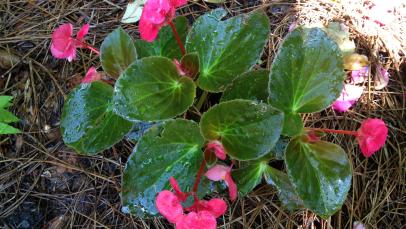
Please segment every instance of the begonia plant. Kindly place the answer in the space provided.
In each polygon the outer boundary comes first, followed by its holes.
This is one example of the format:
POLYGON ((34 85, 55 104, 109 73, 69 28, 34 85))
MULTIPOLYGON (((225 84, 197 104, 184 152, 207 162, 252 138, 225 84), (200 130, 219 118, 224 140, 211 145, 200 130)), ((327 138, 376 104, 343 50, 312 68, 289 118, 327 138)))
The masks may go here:
MULTIPOLYGON (((102 68, 114 85, 105 82, 94 67, 90 67, 83 81, 69 95, 64 105, 61 126, 64 142, 81 154, 93 155, 109 148, 124 138, 134 141, 136 145, 126 164, 122 177, 121 199, 123 212, 143 217, 162 215, 177 228, 216 228, 218 218, 227 213, 227 196, 231 202, 246 195, 264 180, 278 191, 280 202, 289 210, 307 208, 324 218, 331 216, 343 205, 351 185, 352 169, 346 152, 338 145, 320 139, 327 134, 343 134, 354 136, 366 157, 370 157, 385 144, 388 129, 381 119, 366 119, 357 131, 309 127, 302 121, 301 114, 317 112, 327 109, 338 99, 345 96, 342 92, 345 77, 342 52, 336 42, 320 28, 309 28, 299 27, 288 33, 280 47, 270 69, 261 69, 258 64, 270 34, 270 22, 264 11, 258 10, 230 17, 224 9, 218 8, 201 16, 189 27, 187 18, 180 16, 176 17, 175 9, 186 4, 186 0, 148 0, 144 7, 139 24, 140 40, 135 40, 120 27, 106 37, 101 46, 100 52, 85 42, 83 28, 76 38, 72 38, 72 25, 63 25, 55 30, 52 40, 51 53, 57 58, 64 58, 70 61, 75 60, 75 48, 89 48, 100 56, 102 68), (269 162, 275 160, 283 160, 285 169, 270 167, 269 162), (208 194, 218 196, 222 198, 208 198, 208 194), (222 195, 227 187, 229 195, 222 195), (221 95, 220 100, 216 98, 213 94, 221 95)), ((343 106, 352 106, 351 101, 343 106)))

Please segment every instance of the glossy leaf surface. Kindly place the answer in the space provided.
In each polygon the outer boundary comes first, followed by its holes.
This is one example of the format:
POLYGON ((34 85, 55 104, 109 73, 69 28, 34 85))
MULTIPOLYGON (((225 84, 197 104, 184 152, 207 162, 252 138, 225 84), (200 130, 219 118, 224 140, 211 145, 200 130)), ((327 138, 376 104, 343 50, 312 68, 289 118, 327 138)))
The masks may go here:
MULTIPOLYGON (((135 44, 139 58, 151 56, 158 56, 167 57, 172 60, 172 59, 176 59, 180 60, 182 56, 180 49, 174 36, 170 26, 164 26, 159 32, 157 39, 153 42, 149 42, 142 40, 136 40, 135 44)), ((188 27, 187 20, 184 16, 180 16, 175 18, 173 22, 178 33, 181 39, 182 43, 185 43, 188 27)))
POLYGON ((228 84, 236 77, 254 66, 260 57, 269 34, 269 20, 263 11, 255 11, 249 14, 243 14, 225 20, 221 20, 227 13, 224 9, 220 8, 212 11, 198 18, 194 24, 187 38, 186 45, 187 52, 197 52, 200 60, 200 74, 197 82, 200 88, 212 92, 218 92, 223 91, 228 84))
POLYGON ((271 67, 269 83, 269 102, 273 107, 278 108, 288 113, 309 113, 319 111, 331 105, 341 93, 344 77, 343 62, 340 50, 335 42, 328 37, 321 29, 317 28, 308 29, 302 28, 298 28, 289 34, 281 46, 277 55, 271 67))
POLYGON ((286 114, 285 112, 285 116, 283 129, 282 134, 286 136, 293 137, 301 134, 303 129, 304 125, 302 121, 301 116, 298 114, 286 114))
POLYGON ((122 139, 124 135, 128 133, 131 128, 132 124, 114 113, 112 112, 111 104, 113 89, 110 85, 98 81, 88 84, 81 84, 70 93, 64 105, 61 121, 61 127, 64 143, 75 149, 77 152, 92 155, 110 147, 122 139))
POLYGON ((249 160, 256 159, 268 153, 272 149, 279 138, 282 129, 283 113, 266 104, 247 100, 233 100, 221 103, 212 107, 202 116, 200 124, 203 136, 208 140, 220 140, 228 153, 232 157, 241 160, 249 160))
POLYGON ((283 206, 287 208, 289 210, 293 210, 303 208, 303 202, 296 193, 294 187, 289 179, 287 174, 283 172, 268 166, 264 172, 264 176, 268 184, 274 186, 277 190, 279 198, 283 206))
POLYGON ((255 70, 244 73, 236 78, 225 90, 221 98, 221 102, 236 99, 242 99, 253 100, 261 102, 266 102, 268 98, 268 91, 269 71, 265 70, 255 70))
POLYGON ((294 139, 289 144, 286 150, 285 157, 285 161, 289 177, 293 184, 299 197, 303 200, 305 207, 325 218, 333 214, 340 209, 345 200, 351 185, 352 171, 346 154, 340 146, 332 143, 321 141, 314 143, 306 143, 302 142, 298 139, 294 139))
POLYGON ((250 163, 244 167, 232 171, 232 176, 235 181, 236 181, 238 193, 242 196, 246 195, 256 187, 261 181, 264 170, 268 167, 266 162, 252 162, 254 163, 250 163))
POLYGON ((148 215, 155 215, 158 213, 155 207, 155 197, 161 190, 170 189, 169 183, 169 179, 172 175, 178 181, 181 188, 185 192, 190 191, 193 184, 196 173, 203 158, 203 153, 201 149, 205 141, 200 134, 198 125, 192 121, 180 119, 167 121, 160 126, 154 126, 141 138, 133 152, 128 159, 123 175, 123 189, 121 194, 124 211, 128 211, 141 217, 148 215))
POLYGON ((118 78, 121 73, 132 63, 137 59, 137 53, 132 38, 121 28, 117 28, 106 37, 101 46, 100 51, 100 57, 102 65, 104 71, 112 77, 118 78))
POLYGON ((179 76, 176 67, 172 61, 163 57, 147 57, 138 60, 126 69, 115 84, 114 102, 115 110, 119 115, 129 120, 134 120, 151 121, 162 120, 174 117, 184 112, 192 105, 195 95, 196 88, 194 83, 190 78, 179 76))

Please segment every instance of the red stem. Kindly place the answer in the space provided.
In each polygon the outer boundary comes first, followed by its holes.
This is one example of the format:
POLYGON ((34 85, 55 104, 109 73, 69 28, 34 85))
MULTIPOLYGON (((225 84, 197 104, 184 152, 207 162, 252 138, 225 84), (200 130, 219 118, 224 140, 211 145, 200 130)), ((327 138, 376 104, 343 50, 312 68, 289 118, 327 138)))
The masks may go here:
POLYGON ((87 43, 74 38, 75 40, 76 41, 81 44, 86 48, 87 48, 98 55, 100 55, 100 54, 99 50, 95 48, 89 44, 87 43))
POLYGON ((168 23, 171 28, 177 42, 182 54, 182 56, 186 54, 186 51, 184 46, 176 29, 174 23, 173 25, 172 21, 168 21, 168 23))
POLYGON ((195 201, 198 201, 197 193, 198 189, 198 186, 200 182, 201 178, 202 175, 206 165, 206 161, 203 159, 201 163, 197 174, 196 177, 193 187, 192 192, 193 190, 193 196, 195 201))
POLYGON ((317 128, 305 128, 308 130, 320 131, 323 132, 328 133, 343 134, 355 136, 357 136, 358 132, 356 131, 340 130, 329 129, 317 128))

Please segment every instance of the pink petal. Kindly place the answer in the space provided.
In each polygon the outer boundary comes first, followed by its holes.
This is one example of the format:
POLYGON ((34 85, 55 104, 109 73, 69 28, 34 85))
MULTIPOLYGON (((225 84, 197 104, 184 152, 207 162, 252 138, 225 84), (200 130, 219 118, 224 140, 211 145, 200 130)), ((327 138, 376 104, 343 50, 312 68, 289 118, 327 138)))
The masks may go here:
POLYGON ((210 141, 206 146, 206 150, 209 150, 214 152, 219 159, 224 160, 226 159, 226 152, 221 142, 214 140, 215 141, 210 141))
POLYGON ((176 194, 180 201, 184 202, 184 200, 185 202, 188 196, 186 193, 182 192, 177 181, 174 177, 170 177, 169 181, 176 194))
POLYGON ((72 24, 68 23, 67 23, 60 26, 56 29, 54 31, 52 35, 51 48, 51 53, 55 58, 64 59, 68 59, 68 61, 72 61, 76 56, 76 52, 73 38, 71 37, 73 32, 73 28, 72 24))
POLYGON ((221 199, 215 198, 206 202, 204 211, 205 210, 209 212, 216 218, 220 217, 221 216, 225 213, 227 209, 227 205, 225 201, 221 199))
POLYGON ((233 201, 237 198, 237 186, 235 182, 233 180, 231 174, 231 172, 229 172, 226 174, 225 181, 228 187, 229 191, 230 200, 233 201))
POLYGON ((213 181, 216 181, 225 180, 226 176, 227 173, 231 171, 231 167, 226 166, 222 165, 215 165, 206 172, 205 175, 207 178, 213 181))
POLYGON ((357 100, 361 97, 363 90, 363 88, 361 87, 349 84, 346 84, 343 89, 339 98, 332 104, 332 108, 337 111, 342 112, 344 112, 348 110, 352 105, 356 103, 357 100))
POLYGON ((179 219, 176 223, 176 229, 216 229, 217 224, 216 219, 212 214, 206 211, 201 211, 199 212, 191 212, 187 214, 187 215, 180 218, 179 219))
POLYGON ((139 30, 141 38, 141 39, 145 40, 149 42, 153 42, 156 38, 158 34, 160 29, 163 26, 156 25, 151 23, 141 16, 139 26, 139 30))
POLYGON ((82 27, 77 34, 77 39, 81 41, 83 40, 83 39, 88 33, 90 26, 89 24, 86 24, 82 26, 82 27))
POLYGON ((375 78, 375 89, 380 90, 387 86, 387 85, 389 81, 389 76, 390 76, 387 70, 388 69, 386 69, 380 65, 378 67, 378 71, 375 78))
POLYGON ((151 24, 160 25, 164 24, 167 19, 173 17, 174 15, 171 15, 173 10, 173 14, 174 14, 174 8, 171 3, 170 0, 148 0, 144 6, 142 14, 140 19, 143 19, 151 24))
POLYGON ((83 78, 81 82, 84 83, 90 83, 94 81, 100 80, 101 79, 101 75, 97 72, 95 67, 92 66, 87 72, 85 77, 83 78))
POLYGON ((168 221, 172 223, 176 223, 178 219, 182 217, 183 213, 183 209, 177 196, 173 193, 167 190, 164 190, 160 192, 156 198, 156 205, 157 209, 168 221))
POLYGON ((369 66, 366 66, 358 70, 352 70, 351 73, 351 79, 353 83, 358 84, 364 82, 367 76, 368 76, 369 66))
POLYGON ((361 149, 362 154, 366 157, 370 157, 377 151, 384 146, 387 138, 388 130, 385 123, 380 119, 368 119, 363 121, 360 127, 357 132, 358 132, 357 139, 361 149))
POLYGON ((179 7, 187 4, 187 0, 172 0, 172 5, 176 8, 178 8, 179 7))

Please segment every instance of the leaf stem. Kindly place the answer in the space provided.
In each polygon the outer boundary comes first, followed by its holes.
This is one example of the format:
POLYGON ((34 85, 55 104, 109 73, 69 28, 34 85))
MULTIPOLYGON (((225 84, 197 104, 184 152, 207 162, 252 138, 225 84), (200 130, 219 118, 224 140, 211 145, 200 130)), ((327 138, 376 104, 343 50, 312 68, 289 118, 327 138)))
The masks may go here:
POLYGON ((208 95, 208 92, 206 91, 204 91, 199 99, 199 100, 196 106, 197 110, 200 111, 200 110, 203 105, 203 104, 205 101, 208 95))
POLYGON ((172 21, 168 21, 168 23, 171 28, 178 45, 182 54, 182 56, 186 54, 186 51, 184 46, 177 31, 175 26, 172 21))
POLYGON ((83 45, 84 48, 87 48, 98 55, 100 55, 100 54, 99 50, 94 47, 91 45, 87 43, 74 38, 74 40, 82 45, 83 45))
POLYGON ((308 130, 318 131, 326 133, 329 133, 342 134, 356 136, 358 135, 358 132, 356 131, 340 130, 329 129, 317 128, 304 128, 308 130))

